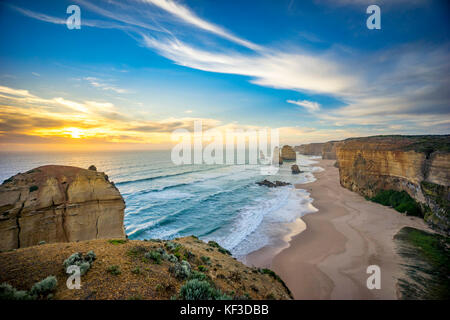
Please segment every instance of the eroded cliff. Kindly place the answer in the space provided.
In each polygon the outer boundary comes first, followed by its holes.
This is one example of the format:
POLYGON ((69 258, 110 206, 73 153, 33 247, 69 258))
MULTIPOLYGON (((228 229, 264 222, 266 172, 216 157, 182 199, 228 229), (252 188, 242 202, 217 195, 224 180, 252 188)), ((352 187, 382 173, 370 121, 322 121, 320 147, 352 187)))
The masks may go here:
POLYGON ((104 173, 74 167, 49 165, 36 168, 25 173, 20 173, 4 181, 0 188, 0 250, 7 250, 35 245, 42 241, 49 242, 68 242, 84 240, 107 238, 125 238, 123 222, 125 203, 119 191, 104 173))
POLYGON ((377 137, 357 138, 347 139, 336 145, 336 154, 339 165, 341 185, 364 196, 373 197, 380 190, 390 190, 405 191, 412 197, 421 204, 425 220, 433 226, 448 232, 450 228, 449 210, 450 190, 450 136, 379 136, 377 137))

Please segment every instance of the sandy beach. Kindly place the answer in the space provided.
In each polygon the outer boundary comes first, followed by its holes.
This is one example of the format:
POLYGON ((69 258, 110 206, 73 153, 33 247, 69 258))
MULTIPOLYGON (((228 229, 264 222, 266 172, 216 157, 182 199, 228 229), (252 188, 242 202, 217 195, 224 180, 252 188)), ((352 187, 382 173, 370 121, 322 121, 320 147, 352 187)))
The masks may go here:
POLYGON ((248 265, 270 267, 283 279, 292 292, 295 299, 397 299, 397 280, 402 274, 400 266, 401 258, 396 252, 393 237, 402 227, 409 226, 426 230, 430 230, 422 219, 403 215, 393 209, 368 201, 361 196, 340 186, 338 169, 333 166, 335 160, 320 160, 317 165, 326 170, 315 174, 317 181, 308 184, 296 185, 297 188, 305 189, 310 192, 318 212, 306 215, 302 219, 307 228, 297 226, 302 223, 296 222, 292 230, 301 230, 294 236, 289 236, 288 244, 285 248, 273 247, 265 247, 248 255, 245 260, 248 265), (369 290, 365 284, 370 275, 366 273, 368 265, 378 265, 381 270, 381 289, 369 290))

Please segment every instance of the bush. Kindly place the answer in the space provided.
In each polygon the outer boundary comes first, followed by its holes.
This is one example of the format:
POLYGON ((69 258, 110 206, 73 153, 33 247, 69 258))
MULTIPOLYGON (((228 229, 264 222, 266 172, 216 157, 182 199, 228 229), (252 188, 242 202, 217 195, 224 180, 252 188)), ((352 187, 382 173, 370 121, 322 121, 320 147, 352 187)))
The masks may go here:
POLYGON ((210 257, 205 256, 201 256, 201 259, 206 265, 210 265, 211 264, 210 257))
POLYGON ((157 251, 149 251, 151 252, 147 252, 144 256, 146 259, 153 260, 154 263, 156 264, 160 264, 161 262, 161 254, 157 251))
POLYGON ((95 251, 90 250, 83 258, 82 254, 77 252, 73 254, 63 262, 64 270, 65 268, 66 273, 69 266, 74 265, 80 267, 80 274, 83 275, 87 273, 87 272, 91 267, 92 263, 96 260, 96 256, 94 252, 95 251))
POLYGON ((107 271, 112 274, 115 275, 120 275, 121 273, 120 267, 116 265, 112 265, 108 267, 107 271))
POLYGON ((178 251, 182 246, 180 244, 173 242, 170 241, 165 244, 166 248, 170 251, 178 251))
POLYGON ((199 271, 203 272, 208 271, 208 268, 203 265, 199 265, 198 268, 199 271))
POLYGON ((394 190, 380 190, 375 197, 369 199, 374 202, 379 203, 386 206, 390 206, 399 212, 404 213, 406 212, 407 215, 419 216, 423 217, 422 211, 419 205, 407 192, 403 191, 399 192, 394 190))
POLYGON ((190 264, 186 261, 181 261, 181 263, 176 263, 172 266, 169 269, 169 270, 175 277, 179 279, 183 279, 188 278, 191 274, 191 268, 190 264))
POLYGON ((192 271, 189 277, 190 281, 192 279, 196 279, 201 280, 199 281, 207 280, 208 277, 203 273, 195 270, 192 270, 192 271))
POLYGON ((178 262, 178 258, 173 254, 170 254, 164 253, 162 256, 163 259, 173 263, 178 262))
POLYGON ((57 280, 55 276, 50 276, 46 278, 37 283, 34 284, 30 291, 30 296, 35 296, 39 298, 45 297, 55 290, 57 286, 57 280))
POLYGON ((187 300, 210 300, 214 299, 219 296, 217 290, 211 286, 209 282, 196 279, 193 279, 188 281, 181 287, 180 292, 180 298, 187 300))
POLYGON ((34 185, 30 187, 29 186, 29 191, 30 193, 38 190, 38 186, 34 185))
POLYGON ((51 297, 51 293, 56 289, 57 285, 57 280, 55 276, 50 276, 34 284, 30 291, 18 290, 12 286, 6 283, 0 284, 0 300, 26 300, 47 299, 51 297))
POLYGON ((6 283, 4 283, 0 285, 0 300, 31 300, 32 298, 28 293, 27 291, 19 290, 16 289, 10 285, 6 283))
POLYGON ((217 248, 219 252, 224 254, 231 255, 231 252, 228 250, 220 246, 217 242, 213 241, 209 241, 208 244, 209 246, 217 248))

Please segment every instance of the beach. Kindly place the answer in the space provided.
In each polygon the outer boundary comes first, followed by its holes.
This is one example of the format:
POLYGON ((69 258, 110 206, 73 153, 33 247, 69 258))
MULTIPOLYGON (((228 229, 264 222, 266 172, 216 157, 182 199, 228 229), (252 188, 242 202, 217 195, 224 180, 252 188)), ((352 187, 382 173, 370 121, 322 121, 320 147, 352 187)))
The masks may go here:
POLYGON ((290 230, 299 231, 296 235, 287 235, 288 244, 283 247, 265 247, 246 256, 245 261, 249 266, 270 267, 279 275, 290 289, 295 299, 397 299, 397 279, 402 276, 401 264, 403 259, 397 254, 393 237, 404 225, 426 230, 430 230, 422 219, 403 215, 391 208, 368 201, 363 197, 340 186, 339 179, 339 170, 334 166, 335 160, 320 160, 318 164, 324 171, 315 173, 316 181, 306 184, 296 185, 296 188, 306 189, 314 200, 313 205, 319 212, 304 215, 301 219, 307 227, 299 227, 299 222, 290 230), (371 275, 366 272, 369 265, 378 265, 381 271, 381 288, 369 290, 366 285, 367 278, 371 275))

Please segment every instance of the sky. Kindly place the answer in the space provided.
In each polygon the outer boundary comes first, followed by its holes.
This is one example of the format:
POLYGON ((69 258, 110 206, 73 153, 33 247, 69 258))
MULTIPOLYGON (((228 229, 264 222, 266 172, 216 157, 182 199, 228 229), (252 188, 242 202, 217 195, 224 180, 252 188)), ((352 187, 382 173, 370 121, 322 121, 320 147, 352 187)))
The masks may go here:
POLYGON ((202 121, 204 128, 256 130, 266 128, 279 130, 281 143, 292 145, 382 134, 450 134, 450 48, 449 5, 447 1, 427 0, 406 1, 324 0, 236 1, 115 0, 27 1, 16 0, 0 2, 0 149, 5 150, 71 150, 166 149, 172 147, 171 133, 177 129, 193 130, 194 121, 202 121), (381 29, 368 29, 366 8, 375 3, 381 8, 381 29), (66 24, 68 5, 78 5, 81 13, 81 29, 69 29, 66 24))

